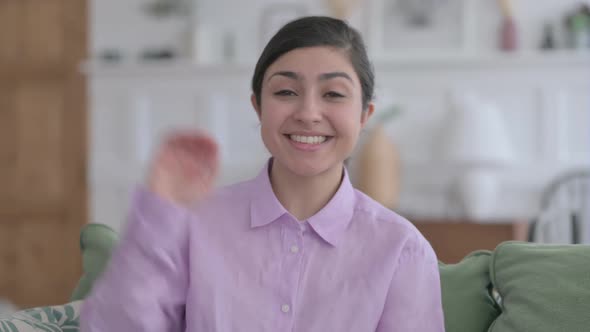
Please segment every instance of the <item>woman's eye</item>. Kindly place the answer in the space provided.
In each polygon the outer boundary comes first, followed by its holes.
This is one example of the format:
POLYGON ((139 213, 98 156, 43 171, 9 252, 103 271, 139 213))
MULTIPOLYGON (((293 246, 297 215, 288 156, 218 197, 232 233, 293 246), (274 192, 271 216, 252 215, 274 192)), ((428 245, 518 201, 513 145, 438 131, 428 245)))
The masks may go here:
POLYGON ((345 97, 344 95, 334 91, 326 92, 324 96, 330 98, 341 98, 345 97))
POLYGON ((282 90, 275 92, 274 95, 279 96, 296 96, 296 93, 294 91, 288 90, 282 90))

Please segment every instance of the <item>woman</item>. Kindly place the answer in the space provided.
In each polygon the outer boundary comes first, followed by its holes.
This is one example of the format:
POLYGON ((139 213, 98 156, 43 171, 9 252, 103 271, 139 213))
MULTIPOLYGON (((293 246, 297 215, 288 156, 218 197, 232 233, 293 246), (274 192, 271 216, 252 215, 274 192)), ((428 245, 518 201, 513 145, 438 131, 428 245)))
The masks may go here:
POLYGON ((260 119, 262 140, 273 157, 255 179, 210 192, 218 166, 216 144, 201 134, 177 134, 167 141, 155 159, 147 185, 137 191, 126 232, 107 269, 84 304, 81 320, 82 331, 378 331, 444 331, 437 259, 431 247, 411 223, 354 189, 342 162, 353 152, 361 130, 375 110, 372 101, 374 77, 360 34, 342 21, 325 17, 305 17, 286 24, 269 42, 257 63, 252 82, 252 104, 260 119))

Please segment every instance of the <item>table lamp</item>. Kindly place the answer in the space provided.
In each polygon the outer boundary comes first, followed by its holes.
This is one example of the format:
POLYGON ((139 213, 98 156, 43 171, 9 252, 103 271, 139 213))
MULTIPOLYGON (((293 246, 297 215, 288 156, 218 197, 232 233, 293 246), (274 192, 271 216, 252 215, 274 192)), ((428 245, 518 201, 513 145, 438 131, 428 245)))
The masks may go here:
POLYGON ((468 218, 479 221, 491 218, 496 209, 499 192, 499 181, 498 174, 501 169, 516 162, 515 151, 499 110, 493 105, 485 102, 472 95, 463 95, 454 97, 443 140, 442 157, 450 165, 459 169, 459 175, 454 188, 460 199, 465 213, 468 218))

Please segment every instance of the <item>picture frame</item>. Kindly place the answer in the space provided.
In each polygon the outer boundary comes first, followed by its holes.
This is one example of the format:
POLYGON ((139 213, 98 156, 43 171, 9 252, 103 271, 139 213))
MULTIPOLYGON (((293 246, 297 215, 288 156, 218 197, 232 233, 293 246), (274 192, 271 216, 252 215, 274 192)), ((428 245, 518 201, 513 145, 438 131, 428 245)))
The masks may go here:
POLYGON ((300 17, 308 15, 308 10, 306 6, 298 3, 274 3, 264 8, 261 15, 259 33, 259 49, 261 51, 276 32, 287 23, 300 17))
POLYGON ((367 42, 370 53, 377 59, 406 58, 426 58, 446 56, 458 56, 467 54, 470 50, 473 43, 473 1, 467 0, 371 0, 365 18, 367 23, 367 42))

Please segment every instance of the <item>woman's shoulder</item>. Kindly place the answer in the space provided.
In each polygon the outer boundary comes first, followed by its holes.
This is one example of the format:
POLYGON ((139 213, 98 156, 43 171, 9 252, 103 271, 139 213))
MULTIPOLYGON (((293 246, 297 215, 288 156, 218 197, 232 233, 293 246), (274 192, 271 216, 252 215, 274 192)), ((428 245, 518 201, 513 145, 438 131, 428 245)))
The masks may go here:
POLYGON ((246 181, 234 184, 221 186, 216 188, 206 197, 195 204, 191 210, 193 218, 193 229, 200 229, 205 226, 211 232, 211 227, 218 229, 222 229, 227 226, 232 225, 236 226, 242 222, 246 223, 249 219, 250 213, 249 214, 252 198, 252 193, 251 186, 246 181))
POLYGON ((393 210, 384 206, 380 203, 358 190, 355 190, 356 197, 355 204, 355 215, 364 219, 364 222, 374 223, 384 227, 389 227, 400 228, 409 232, 416 229, 412 223, 402 216, 397 213, 393 210))
POLYGON ((390 243, 395 243, 398 248, 401 246, 405 250, 416 251, 430 248, 430 244, 411 221, 400 215, 391 209, 388 208, 358 190, 356 192, 356 200, 354 217, 355 221, 358 225, 358 227, 368 229, 376 239, 380 239, 390 243))
POLYGON ((244 204, 249 204, 252 196, 253 187, 251 179, 231 184, 217 186, 205 199, 203 199, 198 205, 199 210, 205 207, 234 206, 235 207, 244 204))

